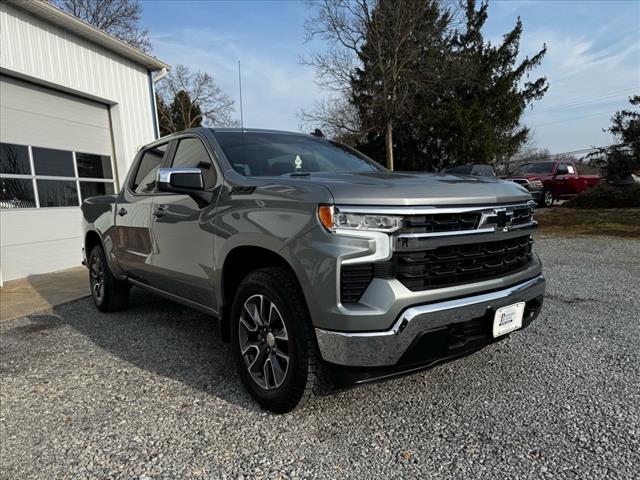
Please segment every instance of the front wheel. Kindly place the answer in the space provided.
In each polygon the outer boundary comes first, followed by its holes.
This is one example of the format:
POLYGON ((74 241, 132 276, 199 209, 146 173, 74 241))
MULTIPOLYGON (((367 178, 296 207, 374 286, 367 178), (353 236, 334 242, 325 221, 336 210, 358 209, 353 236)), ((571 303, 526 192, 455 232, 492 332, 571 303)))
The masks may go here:
POLYGON ((241 283, 235 296, 231 314, 231 331, 234 359, 243 383, 253 398, 263 407, 277 413, 286 413, 304 404, 312 394, 318 367, 315 344, 305 301, 299 286, 291 274, 283 268, 272 267, 257 270, 249 274, 241 283))
POLYGON ((543 193, 543 198, 540 206, 548 208, 552 207, 553 203, 554 200, 552 191, 548 189, 545 189, 543 193))

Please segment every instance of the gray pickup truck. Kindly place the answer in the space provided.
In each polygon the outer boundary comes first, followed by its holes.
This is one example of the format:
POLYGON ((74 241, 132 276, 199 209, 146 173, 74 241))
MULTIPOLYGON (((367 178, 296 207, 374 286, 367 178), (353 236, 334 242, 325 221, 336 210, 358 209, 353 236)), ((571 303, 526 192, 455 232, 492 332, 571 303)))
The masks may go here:
POLYGON ((84 254, 96 308, 105 312, 126 308, 132 284, 214 316, 223 339, 229 343, 241 378, 251 395, 265 408, 285 413, 302 404, 311 394, 417 371, 473 352, 530 324, 541 311, 545 286, 540 259, 532 250, 533 208, 530 195, 519 185, 490 178, 443 174, 390 173, 371 159, 340 143, 308 135, 273 131, 198 128, 165 137, 141 148, 118 195, 88 198, 83 204, 84 254))

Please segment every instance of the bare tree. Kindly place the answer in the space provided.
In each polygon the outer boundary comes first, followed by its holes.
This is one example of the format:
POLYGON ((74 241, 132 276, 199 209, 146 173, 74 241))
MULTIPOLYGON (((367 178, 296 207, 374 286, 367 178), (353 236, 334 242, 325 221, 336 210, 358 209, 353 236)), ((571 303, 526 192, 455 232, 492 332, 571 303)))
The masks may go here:
MULTIPOLYGON (((360 97, 358 104, 365 104, 367 109, 378 112, 385 134, 385 146, 387 166, 392 170, 394 165, 393 144, 393 129, 397 119, 406 114, 413 100, 417 82, 430 82, 429 75, 416 75, 414 69, 421 62, 424 51, 417 46, 424 43, 424 36, 430 34, 430 28, 425 28, 425 18, 430 15, 431 23, 441 29, 446 28, 452 19, 448 14, 440 15, 438 3, 424 0, 404 0, 399 4, 391 0, 322 0, 311 4, 315 9, 315 14, 305 23, 306 39, 320 38, 328 43, 328 50, 311 54, 302 61, 316 69, 319 85, 334 92, 333 101, 320 103, 314 113, 305 112, 301 115, 303 119, 320 121, 321 124, 330 125, 337 122, 330 116, 345 112, 345 106, 353 100, 354 89, 360 97), (417 36, 422 36, 422 42, 417 41, 417 36)), ((349 133, 349 126, 355 126, 351 121, 337 121, 339 130, 349 133)), ((367 130, 378 129, 378 125, 358 125, 364 135, 367 130)))
POLYGON ((298 116, 301 122, 302 129, 311 130, 316 128, 320 128, 324 134, 332 138, 339 138, 343 139, 348 138, 354 140, 362 140, 365 129, 362 124, 356 108, 344 95, 337 93, 330 97, 315 102, 312 110, 302 110, 298 116))
POLYGON ((158 93, 160 97, 162 107, 158 109, 158 114, 165 131, 173 132, 202 125, 208 125, 222 127, 238 126, 238 122, 230 117, 234 110, 234 100, 215 84, 213 77, 207 73, 199 71, 193 72, 187 67, 183 65, 178 65, 165 77, 158 87, 158 93))
POLYGON ((139 0, 52 0, 52 3, 61 9, 110 34, 147 53, 152 49, 147 30, 139 26, 143 6, 139 0))

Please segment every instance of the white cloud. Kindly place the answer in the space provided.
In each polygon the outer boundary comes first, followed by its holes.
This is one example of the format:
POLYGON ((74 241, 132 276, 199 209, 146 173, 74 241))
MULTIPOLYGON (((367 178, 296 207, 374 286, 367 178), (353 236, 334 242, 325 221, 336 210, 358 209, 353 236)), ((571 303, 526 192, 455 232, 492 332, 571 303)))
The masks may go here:
POLYGON ((610 125, 610 117, 615 111, 627 106, 627 97, 634 93, 640 93, 640 42, 634 41, 634 35, 623 35, 616 39, 601 34, 586 38, 584 36, 547 30, 538 30, 527 35, 523 51, 533 51, 546 42, 548 52, 540 67, 534 71, 534 76, 547 76, 550 86, 549 91, 541 101, 535 102, 532 110, 525 114, 525 122, 532 127, 538 145, 556 151, 565 151, 608 143, 613 140, 610 134, 601 131, 610 125))

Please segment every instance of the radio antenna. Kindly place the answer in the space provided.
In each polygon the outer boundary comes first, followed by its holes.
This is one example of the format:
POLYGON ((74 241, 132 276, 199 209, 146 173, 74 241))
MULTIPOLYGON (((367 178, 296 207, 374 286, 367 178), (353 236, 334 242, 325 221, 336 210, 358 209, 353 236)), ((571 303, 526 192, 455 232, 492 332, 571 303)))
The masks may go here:
POLYGON ((243 131, 244 130, 243 117, 243 111, 242 92, 241 71, 241 64, 239 59, 238 62, 238 73, 239 89, 240 111, 241 130, 243 131))

